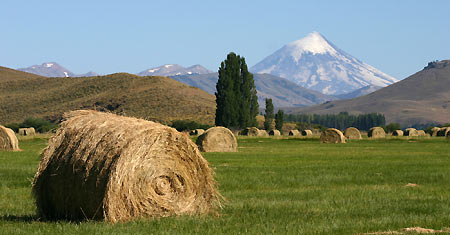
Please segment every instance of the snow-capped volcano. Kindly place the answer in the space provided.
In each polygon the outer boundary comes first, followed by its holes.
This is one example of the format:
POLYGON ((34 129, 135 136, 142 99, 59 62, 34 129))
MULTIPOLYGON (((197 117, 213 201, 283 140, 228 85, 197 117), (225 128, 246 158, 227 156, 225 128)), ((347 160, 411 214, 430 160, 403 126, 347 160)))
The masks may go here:
POLYGON ((160 66, 145 70, 137 74, 137 75, 142 76, 171 76, 191 74, 206 74, 211 73, 213 72, 200 65, 195 65, 185 68, 177 64, 167 64, 160 66))
POLYGON ((288 44, 252 67, 250 71, 256 73, 267 73, 285 78, 307 88, 331 95, 337 95, 351 92, 357 89, 370 85, 384 87, 398 81, 398 80, 357 59, 338 48, 317 32, 314 32, 301 39, 288 44))

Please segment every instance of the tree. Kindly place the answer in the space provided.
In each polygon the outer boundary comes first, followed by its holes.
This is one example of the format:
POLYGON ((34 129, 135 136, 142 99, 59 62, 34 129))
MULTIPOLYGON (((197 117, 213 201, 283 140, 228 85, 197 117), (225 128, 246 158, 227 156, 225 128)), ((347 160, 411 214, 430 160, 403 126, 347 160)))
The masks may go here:
POLYGON ((215 122, 216 126, 234 127, 244 128, 250 126, 256 126, 256 117, 259 108, 257 102, 256 89, 254 82, 253 75, 249 72, 244 58, 232 52, 227 55, 227 59, 222 62, 218 72, 219 74, 219 78, 216 87, 216 115, 215 122))
POLYGON ((265 119, 264 124, 264 129, 269 131, 272 129, 271 126, 272 123, 274 118, 274 107, 271 99, 266 98, 265 100, 266 104, 265 115, 264 114, 265 119))
POLYGON ((283 110, 280 109, 275 115, 275 127, 276 129, 281 131, 282 127, 283 127, 284 119, 284 114, 283 110))
POLYGON ((387 127, 385 128, 388 133, 391 133, 396 130, 400 130, 401 129, 401 125, 398 123, 391 123, 385 126, 387 127))

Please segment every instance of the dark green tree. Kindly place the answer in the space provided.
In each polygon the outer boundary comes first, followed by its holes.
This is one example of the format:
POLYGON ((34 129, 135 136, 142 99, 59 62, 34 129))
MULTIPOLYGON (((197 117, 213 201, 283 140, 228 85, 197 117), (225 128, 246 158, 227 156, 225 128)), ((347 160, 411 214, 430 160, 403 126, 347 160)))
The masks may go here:
POLYGON ((219 70, 219 78, 216 87, 216 117, 215 122, 216 126, 234 127, 244 128, 250 126, 256 126, 256 116, 258 113, 258 106, 256 92, 256 88, 254 84, 253 75, 249 72, 244 58, 232 52, 227 55, 227 59, 221 63, 219 70))
POLYGON ((281 131, 284 123, 284 114, 283 110, 280 109, 275 115, 275 127, 276 129, 281 131))
POLYGON ((391 133, 396 130, 400 130, 401 129, 401 125, 398 123, 391 123, 387 125, 386 124, 386 128, 385 126, 387 132, 391 133))
POLYGON ((264 118, 265 116, 264 126, 265 130, 269 131, 272 129, 271 126, 272 123, 274 118, 274 107, 271 99, 266 98, 265 100, 266 106, 265 113, 264 118))

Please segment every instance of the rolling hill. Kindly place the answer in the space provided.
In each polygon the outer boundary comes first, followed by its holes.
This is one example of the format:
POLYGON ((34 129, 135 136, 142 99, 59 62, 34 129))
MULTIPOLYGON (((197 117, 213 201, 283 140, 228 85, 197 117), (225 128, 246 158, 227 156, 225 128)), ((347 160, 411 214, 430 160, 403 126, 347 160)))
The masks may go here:
POLYGON ((187 119, 205 123, 213 123, 215 110, 215 97, 198 88, 189 86, 166 77, 140 77, 135 75, 123 73, 91 77, 43 77, 3 67, 0 67, 0 123, 4 124, 23 121, 25 118, 32 117, 46 118, 52 120, 58 120, 63 112, 76 109, 92 109, 103 110, 126 115, 164 122, 179 119, 187 119))
MULTIPOLYGON (((272 98, 273 104, 277 107, 288 107, 297 106, 297 107, 313 105, 337 99, 334 97, 322 94, 322 93, 304 88, 294 83, 282 78, 268 74, 254 74, 255 85, 257 90, 258 100, 260 107, 265 107, 265 98, 272 98)), ((171 78, 186 84, 200 88, 213 95, 216 90, 216 85, 218 78, 218 73, 211 73, 209 74, 189 75, 171 76, 171 78)))
POLYGON ((285 110, 290 113, 314 113, 318 114, 337 113, 345 111, 356 114, 376 112, 383 113, 386 117, 387 123, 396 122, 406 126, 417 124, 440 123, 450 123, 450 60, 442 61, 429 63, 429 65, 422 70, 401 81, 364 96, 352 99, 327 102, 323 104, 304 108, 285 110))

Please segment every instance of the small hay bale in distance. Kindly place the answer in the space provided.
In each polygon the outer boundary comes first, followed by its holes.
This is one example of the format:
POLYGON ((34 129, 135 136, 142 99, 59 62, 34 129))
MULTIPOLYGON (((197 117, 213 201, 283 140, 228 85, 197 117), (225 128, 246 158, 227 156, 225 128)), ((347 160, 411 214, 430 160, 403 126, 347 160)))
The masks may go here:
POLYGON ((345 138, 345 137, 341 131, 337 129, 333 128, 329 128, 323 132, 322 133, 320 137, 320 142, 323 143, 346 143, 345 138))
POLYGON ((417 130, 417 135, 420 137, 426 137, 427 135, 424 130, 417 130))
POLYGON ((269 133, 270 136, 281 136, 281 132, 278 130, 270 130, 269 133))
POLYGON ((82 110, 65 113, 66 119, 43 152, 39 168, 34 178, 32 191, 36 201, 38 216, 44 219, 54 220, 61 219, 77 220, 92 219, 113 222, 126 221, 141 217, 155 217, 175 215, 190 215, 214 212, 220 197, 216 189, 212 170, 195 145, 187 135, 182 134, 174 129, 154 122, 93 111, 82 110))
POLYGON ((450 131, 448 132, 447 133, 446 137, 449 141, 450 139, 450 131))
POLYGON ((259 130, 258 133, 258 137, 268 137, 269 135, 266 130, 259 130))
POLYGON ((0 125, 0 150, 13 151, 20 151, 19 144, 19 142, 13 130, 9 128, 3 127, 5 126, 0 125))
POLYGON ((361 133, 360 132, 357 128, 353 127, 351 127, 347 128, 344 132, 344 136, 348 139, 362 139, 361 133))
POLYGON ((404 136, 414 137, 418 136, 418 133, 416 129, 414 128, 406 128, 403 134, 404 134, 404 136))
POLYGON ((395 130, 392 132, 392 136, 403 136, 403 131, 401 130, 395 130))
POLYGON ((386 133, 385 132, 383 128, 379 127, 374 127, 370 129, 368 133, 368 137, 371 138, 385 138, 386 133))
POLYGON ((245 129, 241 132, 243 134, 241 135, 248 136, 258 136, 259 134, 259 129, 255 127, 249 127, 245 129))
POLYGON ((313 132, 310 130, 303 130, 301 133, 302 136, 306 136, 309 137, 313 136, 313 132))
POLYGON ((290 130, 289 132, 289 136, 299 136, 300 134, 300 132, 298 130, 294 129, 295 130, 290 130))
POLYGON ((35 129, 32 127, 28 128, 19 128, 18 133, 19 135, 26 136, 31 136, 36 134, 35 129))
POLYGON ((224 127, 219 126, 217 127, 212 127, 207 130, 201 135, 197 139, 196 143, 201 152, 237 152, 237 141, 232 131, 224 127))
POLYGON ((437 132, 437 136, 443 136, 443 137, 447 136, 448 132, 450 132, 450 127, 443 127, 437 132))
POLYGON ((202 134, 206 131, 203 129, 194 129, 196 130, 191 130, 190 133, 190 135, 197 136, 202 134))
POLYGON ((438 132, 442 129, 438 127, 433 127, 431 130, 431 136, 437 136, 438 132))

